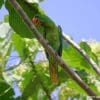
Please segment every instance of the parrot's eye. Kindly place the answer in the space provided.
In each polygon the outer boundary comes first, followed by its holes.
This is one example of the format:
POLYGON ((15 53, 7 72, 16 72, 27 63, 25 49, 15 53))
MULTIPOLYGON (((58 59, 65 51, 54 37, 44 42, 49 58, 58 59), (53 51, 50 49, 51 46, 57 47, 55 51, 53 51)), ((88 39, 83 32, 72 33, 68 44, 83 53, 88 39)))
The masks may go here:
POLYGON ((32 21, 33 23, 37 25, 41 25, 42 24, 40 20, 38 18, 34 17, 33 16, 32 21))

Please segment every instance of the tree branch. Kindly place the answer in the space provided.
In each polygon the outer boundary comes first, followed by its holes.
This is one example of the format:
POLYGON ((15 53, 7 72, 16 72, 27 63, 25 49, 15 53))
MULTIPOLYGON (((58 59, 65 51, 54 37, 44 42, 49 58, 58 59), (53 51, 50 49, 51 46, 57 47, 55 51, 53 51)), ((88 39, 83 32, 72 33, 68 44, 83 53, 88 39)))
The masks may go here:
MULTIPOLYGON (((23 10, 19 4, 18 4, 16 0, 9 0, 13 7, 13 8, 17 9, 16 10, 20 15, 26 23, 27 25, 33 33, 38 40, 46 50, 46 51, 54 57, 59 64, 60 66, 61 64, 61 66, 70 76, 73 80, 77 82, 78 86, 79 84, 81 88, 83 88, 84 92, 85 90, 86 92, 89 96, 95 96, 96 97, 97 96, 95 92, 80 78, 76 73, 77 72, 75 72, 70 68, 71 67, 66 64, 65 63, 58 55, 51 47, 43 37, 38 31, 35 26, 31 21, 27 15, 23 10)), ((99 99, 97 98, 93 99, 96 100, 100 100, 100 97, 99 99)))
POLYGON ((82 48, 73 41, 65 34, 63 32, 63 38, 66 42, 70 44, 83 56, 93 68, 97 73, 99 76, 100 74, 100 67, 92 60, 82 48))

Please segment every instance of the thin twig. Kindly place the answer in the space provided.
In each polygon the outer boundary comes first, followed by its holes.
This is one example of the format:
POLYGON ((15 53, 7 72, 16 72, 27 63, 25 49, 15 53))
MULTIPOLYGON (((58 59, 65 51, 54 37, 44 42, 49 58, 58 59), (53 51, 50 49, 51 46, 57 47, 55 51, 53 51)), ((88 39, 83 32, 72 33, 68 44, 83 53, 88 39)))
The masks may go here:
POLYGON ((12 88, 11 87, 7 88, 4 92, 3 91, 0 95, 1 98, 2 96, 7 94, 12 88))
MULTIPOLYGON (((81 88, 85 91, 86 91, 86 93, 90 96, 95 96, 96 97, 97 95, 83 80, 78 76, 76 72, 75 72, 70 68, 71 67, 67 65, 58 55, 53 49, 54 48, 51 48, 47 42, 36 28, 35 26, 31 21, 27 15, 22 8, 17 2, 16 0, 9 0, 13 7, 14 9, 15 7, 15 9, 20 15, 22 17, 26 24, 33 33, 33 34, 46 50, 49 54, 53 56, 59 64, 70 76, 73 80, 77 82, 78 86, 79 84, 81 88)), ((100 100, 100 98, 96 98, 94 100, 100 100)))
POLYGON ((97 73, 98 74, 100 75, 100 67, 91 59, 93 58, 90 58, 86 52, 78 45, 65 34, 63 32, 63 38, 66 42, 70 44, 83 56, 93 68, 97 73))

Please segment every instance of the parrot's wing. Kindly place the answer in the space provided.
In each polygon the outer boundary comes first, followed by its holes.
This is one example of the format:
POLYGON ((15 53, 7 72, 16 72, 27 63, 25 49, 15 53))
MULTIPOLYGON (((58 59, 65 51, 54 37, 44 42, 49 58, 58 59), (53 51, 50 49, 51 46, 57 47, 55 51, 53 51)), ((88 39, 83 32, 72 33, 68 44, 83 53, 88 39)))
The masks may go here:
POLYGON ((62 30, 61 26, 59 24, 58 26, 58 31, 59 35, 60 45, 58 51, 59 56, 62 56, 62 53, 63 44, 62 40, 63 42, 62 30))

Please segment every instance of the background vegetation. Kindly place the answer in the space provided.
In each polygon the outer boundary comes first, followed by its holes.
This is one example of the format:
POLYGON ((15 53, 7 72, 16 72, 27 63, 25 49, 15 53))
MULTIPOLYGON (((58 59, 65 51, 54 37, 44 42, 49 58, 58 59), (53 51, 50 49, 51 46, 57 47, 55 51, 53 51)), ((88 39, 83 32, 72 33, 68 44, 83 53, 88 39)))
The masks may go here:
MULTIPOLYGON (((32 36, 32 32, 26 26, 25 22, 20 18, 18 14, 14 9, 10 9, 10 7, 8 7, 8 10, 12 10, 12 12, 8 13, 10 14, 5 16, 3 21, 1 22, 0 23, 0 100, 47 100, 49 99, 56 100, 54 95, 60 99, 58 100, 65 100, 69 98, 73 99, 77 98, 79 100, 89 100, 93 97, 87 95, 86 90, 85 92, 83 87, 82 89, 74 80, 70 78, 70 76, 64 69, 59 66, 59 74, 60 84, 58 85, 54 85, 50 80, 49 70, 48 65, 48 60, 47 60, 45 55, 43 46, 40 44, 36 38, 28 39, 30 38, 26 38, 32 36), (12 18, 12 19, 10 23, 12 22, 12 28, 9 23, 9 18, 12 18), (22 33, 29 33, 29 35, 27 34, 22 35, 24 34, 22 33), (12 29, 15 27, 16 31, 12 29), (13 19, 14 18, 17 18, 15 19, 17 20, 13 19)), ((74 72, 76 72, 87 85, 92 88, 92 89, 98 96, 99 98, 100 92, 100 78, 98 74, 92 67, 90 62, 75 48, 74 44, 70 44, 68 41, 67 43, 64 41, 62 58, 70 67, 74 72)), ((88 54, 89 58, 93 59, 93 60, 97 66, 100 66, 100 43, 96 41, 92 40, 90 41, 82 41, 78 44, 81 48, 83 50, 88 54)), ((0 7, 4 4, 4 0, 0 0, 0 7)), ((73 41, 70 37, 69 40, 73 41)), ((10 5, 6 4, 6 7, 10 5)))

